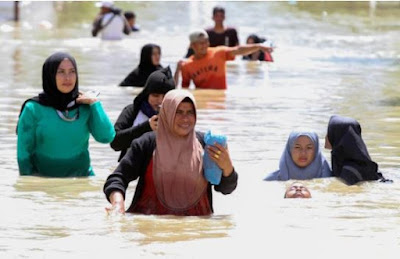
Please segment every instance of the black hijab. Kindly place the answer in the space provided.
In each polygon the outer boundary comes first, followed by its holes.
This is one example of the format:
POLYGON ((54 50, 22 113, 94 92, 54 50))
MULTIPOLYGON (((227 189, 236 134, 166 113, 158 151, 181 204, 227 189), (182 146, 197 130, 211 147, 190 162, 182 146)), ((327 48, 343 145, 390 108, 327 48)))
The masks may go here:
POLYGON ((29 99, 24 102, 21 109, 21 114, 26 102, 31 101, 35 101, 45 106, 49 106, 61 111, 76 109, 79 105, 75 103, 73 106, 67 107, 72 101, 75 101, 79 94, 78 79, 78 74, 76 62, 72 56, 67 53, 61 52, 56 52, 46 59, 42 69, 42 82, 43 92, 37 96, 29 99), (75 69, 77 77, 75 86, 73 90, 69 93, 65 94, 61 92, 57 89, 56 80, 56 76, 57 70, 60 64, 65 58, 71 61, 75 69))
POLYGON ((152 58, 153 48, 157 48, 161 55, 161 49, 159 45, 153 44, 147 44, 142 47, 141 53, 140 62, 137 68, 128 75, 120 84, 120 86, 144 86, 146 82, 147 79, 151 73, 163 67, 160 65, 156 65, 158 66, 153 65, 152 58))
POLYGON ((378 166, 370 157, 366 146, 361 135, 361 126, 355 119, 335 115, 330 118, 328 126, 328 139, 332 146, 332 171, 334 176, 342 178, 347 184, 351 185, 361 181, 375 180, 384 179, 382 175, 378 170, 378 166))
POLYGON ((21 110, 19 116, 20 116, 25 106, 28 101, 34 101, 39 103, 45 106, 49 106, 61 111, 77 109, 76 108, 80 105, 76 103, 69 104, 74 101, 75 101, 79 94, 78 79, 78 74, 76 62, 74 58, 70 54, 62 52, 56 52, 47 58, 43 65, 42 70, 42 82, 43 92, 37 96, 27 99, 22 105, 21 110), (60 64, 64 59, 70 60, 74 67, 77 76, 75 86, 73 90, 69 93, 65 94, 61 92, 57 89, 56 80, 56 76, 58 68, 60 64))
POLYGON ((146 82, 144 89, 137 96, 133 101, 134 111, 134 117, 136 117, 140 110, 146 107, 149 107, 148 100, 149 95, 154 93, 159 94, 165 94, 169 91, 175 89, 175 83, 169 65, 168 67, 158 70, 150 74, 146 82))

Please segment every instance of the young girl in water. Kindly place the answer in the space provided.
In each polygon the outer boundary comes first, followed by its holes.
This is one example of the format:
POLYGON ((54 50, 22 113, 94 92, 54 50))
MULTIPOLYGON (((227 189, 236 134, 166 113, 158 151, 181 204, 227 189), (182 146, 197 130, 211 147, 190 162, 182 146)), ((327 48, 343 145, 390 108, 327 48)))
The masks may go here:
POLYGON ((153 44, 147 44, 143 46, 141 52, 140 63, 120 84, 120 86, 137 86, 141 87, 144 86, 147 80, 151 73, 162 68, 160 64, 161 50, 160 46, 153 44))
POLYGON ((264 180, 269 181, 277 180, 284 181, 291 179, 303 180, 316 178, 329 177, 331 176, 331 172, 327 160, 320 151, 318 135, 314 132, 303 132, 293 131, 290 135, 287 142, 286 147, 280 159, 279 170, 276 171, 267 176, 264 180))
POLYGON ((332 169, 334 177, 339 177, 344 180, 347 184, 352 185, 361 181, 378 180, 391 182, 391 180, 386 180, 378 170, 378 166, 370 157, 366 146, 361 136, 361 125, 354 119, 352 118, 335 115, 330 118, 328 126, 328 130, 325 142, 325 146, 327 149, 331 149, 332 165, 332 169))
POLYGON ((193 216, 208 215, 213 214, 212 199, 212 186, 205 178, 203 172, 203 152, 207 152, 211 159, 220 167, 223 172, 220 184, 213 186, 215 190, 224 194, 229 194, 236 188, 238 176, 234 169, 227 149, 220 145, 210 146, 204 150, 204 134, 194 131, 197 117, 195 100, 190 92, 182 90, 171 90, 166 94, 160 111, 157 131, 147 133, 132 142, 131 147, 114 172, 108 178, 104 186, 105 195, 112 205, 111 210, 125 213, 124 203, 126 190, 130 182, 139 178, 132 204, 127 211, 132 213, 165 215, 165 214, 193 216))
POLYGON ((133 103, 125 107, 119 116, 114 126, 116 131, 116 135, 110 146, 116 151, 122 151, 118 161, 120 161, 130 146, 132 141, 147 132, 154 131, 157 129, 158 112, 165 94, 169 91, 175 88, 175 83, 172 77, 172 73, 169 67, 154 72, 150 75, 142 92, 134 99, 133 103))
POLYGON ((43 92, 36 97, 29 99, 23 104, 17 128, 18 141, 17 148, 19 171, 21 175, 32 175, 58 177, 86 176, 94 175, 90 162, 88 147, 90 133, 98 141, 102 143, 110 143, 115 135, 114 129, 101 104, 96 98, 79 93, 77 65, 74 58, 66 53, 58 52, 48 57, 44 64, 42 72, 43 92))

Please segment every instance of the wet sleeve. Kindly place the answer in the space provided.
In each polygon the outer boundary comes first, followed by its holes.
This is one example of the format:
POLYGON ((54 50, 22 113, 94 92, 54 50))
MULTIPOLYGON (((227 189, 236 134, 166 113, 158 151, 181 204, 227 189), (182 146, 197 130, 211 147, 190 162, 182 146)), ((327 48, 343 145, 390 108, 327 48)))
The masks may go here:
POLYGON ((183 65, 181 70, 182 76, 182 87, 184 88, 188 88, 190 86, 190 82, 191 78, 190 79, 190 74, 187 67, 184 65, 183 65))
POLYGON ((144 133, 152 131, 149 121, 144 122, 136 126, 132 126, 135 118, 134 115, 134 109, 133 104, 126 106, 119 116, 114 126, 116 134, 113 140, 110 145, 115 151, 119 151, 127 149, 130 147, 131 143, 134 139, 138 138, 144 134, 144 133))
POLYGON ((148 164, 150 160, 148 157, 149 153, 151 157, 151 155, 154 150, 150 150, 151 148, 150 143, 149 145, 150 140, 146 135, 132 142, 131 147, 123 158, 120 162, 118 166, 115 170, 107 179, 103 189, 108 201, 110 194, 114 191, 118 191, 122 193, 125 200, 125 193, 129 183, 144 175, 148 164))
POLYGON ((114 139, 115 135, 115 131, 113 126, 109 118, 105 112, 102 106, 101 102, 96 102, 90 105, 90 111, 91 113, 89 119, 89 129, 95 140, 101 143, 109 143, 114 139))
POLYGON ((34 110, 32 104, 28 102, 25 106, 23 110, 19 119, 18 126, 17 152, 17 157, 20 175, 32 175, 34 172, 33 160, 33 156, 35 148, 35 140, 37 123, 34 114, 34 110))
POLYGON ((235 56, 230 53, 233 51, 233 47, 224 47, 224 57, 226 61, 231 61, 235 59, 235 56))
POLYGON ((98 16, 100 17, 97 17, 93 23, 92 34, 93 37, 96 37, 98 33, 101 29, 102 27, 101 22, 102 24, 102 16, 98 16))
POLYGON ((225 60, 223 61, 227 61, 234 60, 235 58, 235 56, 230 53, 236 48, 234 47, 218 46, 220 47, 216 47, 215 54, 218 58, 225 60))
POLYGON ((226 177, 222 175, 220 184, 214 186, 215 191, 220 192, 225 195, 231 193, 236 189, 238 180, 238 175, 234 168, 232 175, 226 177))

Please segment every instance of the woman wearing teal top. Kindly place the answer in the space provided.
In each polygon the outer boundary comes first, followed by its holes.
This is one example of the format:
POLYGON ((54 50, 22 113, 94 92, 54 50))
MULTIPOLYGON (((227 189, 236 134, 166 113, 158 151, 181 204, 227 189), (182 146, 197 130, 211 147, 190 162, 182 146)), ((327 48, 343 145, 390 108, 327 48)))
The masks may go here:
POLYGON ((49 57, 44 63, 42 72, 43 92, 36 97, 27 100, 22 107, 17 129, 18 139, 17 152, 20 175, 33 175, 55 177, 73 177, 94 175, 90 162, 88 147, 90 133, 100 143, 110 143, 115 135, 115 130, 108 117, 104 111, 100 102, 95 98, 80 93, 78 87, 77 65, 74 58, 67 53, 57 52, 49 57))

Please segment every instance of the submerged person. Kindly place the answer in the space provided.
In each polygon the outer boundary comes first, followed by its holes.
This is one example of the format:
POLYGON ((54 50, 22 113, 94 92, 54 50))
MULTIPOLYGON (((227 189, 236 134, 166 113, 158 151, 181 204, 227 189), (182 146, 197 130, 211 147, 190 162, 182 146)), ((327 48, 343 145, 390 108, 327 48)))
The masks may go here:
POLYGON ((311 194, 308 188, 301 183, 299 182, 294 182, 288 187, 285 193, 284 198, 311 198, 311 194))
MULTIPOLYGON (((184 90, 173 90, 166 93, 160 112, 157 133, 151 132, 145 134, 140 138, 133 141, 130 148, 115 171, 108 178, 104 186, 104 192, 112 207, 108 210, 115 210, 124 214, 125 210, 124 202, 126 190, 130 182, 139 178, 132 204, 127 211, 131 213, 165 215, 165 214, 194 216, 209 215, 213 213, 212 198, 212 186, 204 177, 203 170, 204 134, 194 130, 197 116, 195 99, 192 94, 184 90)), ((214 186, 214 190, 225 194, 229 194, 234 191, 237 185, 238 176, 234 169, 227 149, 217 144, 213 146, 207 146, 206 151, 211 158, 223 172, 220 184, 214 186)))
MULTIPOLYGON (((250 60, 254 61, 257 60, 262 61, 273 62, 273 59, 271 54, 267 52, 259 51, 246 56, 243 56, 243 59, 246 60, 250 60)), ((263 38, 261 38, 255 34, 252 34, 248 36, 246 43, 249 44, 259 43, 263 43, 267 40, 263 38)))
POLYGON ((178 61, 175 77, 176 84, 178 82, 180 72, 182 75, 182 88, 188 88, 192 79, 197 89, 198 88, 209 89, 226 89, 226 61, 233 60, 236 55, 248 55, 260 50, 268 52, 272 52, 272 48, 264 46, 260 44, 254 44, 232 47, 219 46, 214 48, 209 46, 209 40, 208 35, 204 30, 200 29, 192 32, 189 37, 194 53, 190 58, 184 61, 178 61))
POLYGON ((144 86, 147 80, 151 73, 162 68, 160 64, 161 56, 161 49, 159 45, 153 44, 147 44, 143 46, 141 52, 140 63, 120 84, 120 86, 137 86, 141 87, 144 86))
POLYGON ((100 143, 110 143, 115 135, 115 131, 101 104, 96 98, 79 93, 77 65, 74 58, 66 53, 58 52, 47 58, 43 66, 42 75, 43 92, 36 97, 29 99, 23 104, 17 128, 18 141, 17 148, 19 171, 21 175, 32 175, 56 177, 89 176, 94 174, 90 161, 88 146, 90 133, 100 143))
POLYGON ((172 77, 171 69, 168 67, 154 72, 150 75, 142 92, 135 98, 133 103, 125 107, 119 116, 114 126, 116 131, 116 135, 114 139, 111 143, 111 147, 116 151, 122 151, 118 161, 120 161, 130 146, 132 141, 147 132, 154 131, 157 129, 158 113, 165 94, 169 91, 175 88, 175 83, 172 77))
POLYGON ((351 118, 334 115, 329 120, 327 135, 325 141, 325 147, 331 150, 332 166, 333 176, 342 178, 348 185, 352 185, 362 181, 369 181, 378 180, 392 182, 389 180, 385 179, 378 169, 378 164, 371 160, 369 153, 361 135, 361 126, 355 119, 351 118))
POLYGON ((96 7, 100 7, 100 12, 94 21, 92 31, 92 36, 95 37, 101 32, 101 40, 121 40, 124 34, 128 35, 131 30, 128 23, 125 18, 121 14, 121 10, 115 7, 113 1, 105 1, 96 3, 96 7))
POLYGON ((292 179, 303 180, 317 178, 330 177, 332 174, 327 161, 323 154, 320 151, 318 135, 314 132, 293 131, 289 136, 285 149, 280 159, 279 170, 276 171, 267 176, 264 180, 269 181, 277 180, 282 181, 286 181, 292 179))

